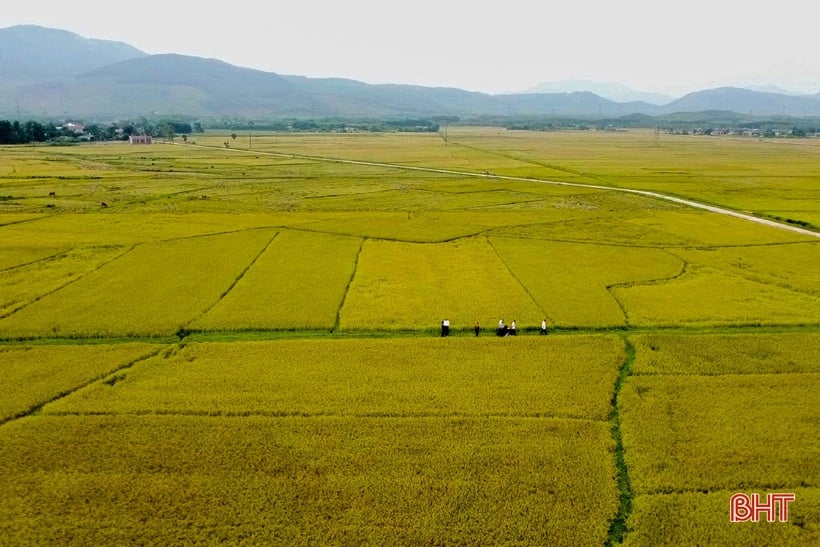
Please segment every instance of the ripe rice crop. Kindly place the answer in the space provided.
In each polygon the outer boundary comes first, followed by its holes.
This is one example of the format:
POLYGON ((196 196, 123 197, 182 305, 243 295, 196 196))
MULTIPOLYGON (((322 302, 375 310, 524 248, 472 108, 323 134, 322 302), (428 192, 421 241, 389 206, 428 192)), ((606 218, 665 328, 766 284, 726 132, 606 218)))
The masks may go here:
POLYGON ((28 221, 33 220, 40 218, 44 218, 45 215, 39 214, 11 213, 0 213, 0 226, 5 226, 11 224, 15 224, 28 221))
POLYGON ((109 261, 124 253, 128 249, 113 247, 78 247, 33 263, 23 265, 4 271, 0 277, 0 317, 5 317, 51 292, 85 275, 109 261))
POLYGON ((817 404, 817 395, 820 391, 820 375, 782 373, 778 374, 747 374, 706 377, 670 375, 631 377, 622 390, 620 400, 623 439, 633 492, 640 494, 701 490, 733 490, 755 488, 775 491, 815 484, 820 480, 820 438, 817 434, 817 425, 820 421, 820 408, 817 404))
POLYGON ((709 249, 683 249, 674 251, 687 261, 726 271, 750 280, 808 293, 820 297, 820 241, 810 243, 737 247, 709 249))
POLYGON ((40 346, 20 346, 16 345, 0 346, 0 383, 3 387, 3 396, 0 400, 0 423, 12 417, 79 387, 97 378, 102 377, 127 364, 156 350, 157 345, 135 344, 40 346))
POLYGON ((628 524, 630 530, 624 542, 626 546, 656 546, 673 542, 679 545, 786 545, 803 546, 820 544, 820 531, 812 523, 820 522, 820 488, 794 488, 787 490, 797 498, 788 505, 788 523, 731 523, 729 517, 730 497, 736 492, 755 493, 764 496, 770 492, 766 489, 743 488, 736 490, 704 493, 700 492, 687 492, 676 494, 637 496, 633 501, 633 511, 628 524))
POLYGON ((124 212, 113 214, 59 214, 37 222, 16 224, 3 227, 3 247, 42 245, 44 241, 50 246, 68 247, 81 246, 127 246, 145 243, 157 243, 169 240, 209 235, 217 235, 245 229, 268 228, 286 223, 298 224, 315 220, 306 216, 295 217, 288 214, 256 214, 196 213, 176 214, 164 212, 152 212, 149 216, 142 212, 124 212))
POLYGON ((211 330, 325 328, 331 329, 335 325, 337 313, 353 270, 361 240, 354 238, 306 232, 282 231, 226 297, 204 316, 190 326, 195 329, 211 330))
POLYGON ((636 375, 653 374, 674 374, 695 375, 740 374, 796 372, 820 373, 820 332, 793 332, 789 333, 718 334, 683 335, 679 334, 652 334, 629 336, 636 349, 636 358, 631 371, 636 375))
POLYGON ((346 199, 340 199, 337 195, 313 199, 306 203, 310 210, 378 211, 389 210, 397 210, 401 211, 414 210, 441 211, 516 206, 527 203, 545 201, 542 196, 504 190, 454 194, 445 192, 399 188, 350 196, 346 199))
POLYGON ((783 230, 775 229, 741 219, 687 208, 679 210, 665 210, 653 211, 649 214, 634 215, 628 222, 643 229, 650 229, 669 234, 673 234, 687 241, 686 246, 698 246, 703 247, 727 245, 768 245, 778 243, 811 242, 814 238, 783 230))
POLYGON ((324 417, 302 418, 155 416, 69 416, 26 418, 0 428, 0 537, 12 544, 56 544, 71 538, 74 542, 93 545, 136 543, 338 545, 364 544, 443 545, 466 544, 603 545, 617 502, 609 424, 599 422, 521 418, 362 418, 324 417))
POLYGON ((99 382, 43 409, 50 413, 152 413, 299 415, 333 414, 361 416, 492 415, 545 416, 607 420, 617 370, 625 357, 622 339, 611 336, 557 336, 502 339, 491 336, 476 338, 429 339, 409 338, 359 340, 287 340, 263 342, 192 343, 170 358, 156 358, 139 364, 113 384, 99 382))
POLYGON ((169 335, 214 304, 261 251, 273 235, 268 231, 254 230, 229 234, 143 245, 59 291, 50 294, 12 315, 0 321, 0 335, 25 337, 50 335, 67 336, 169 335))
POLYGON ((624 313, 607 288, 613 284, 637 282, 674 276, 681 270, 682 262, 674 256, 657 249, 632 248, 501 238, 491 238, 491 242, 498 253, 552 322, 559 326, 602 326, 623 325, 625 321, 624 313))
POLYGON ((628 516, 626 544, 819 544, 818 348, 820 247, 815 238, 633 194, 495 178, 499 174, 654 190, 819 227, 817 141, 681 137, 646 131, 526 131, 452 126, 437 134, 255 134, 253 151, 217 131, 189 136, 204 146, 89 144, 67 147, 3 147, 0 156, 0 360, 0 382, 10 394, 0 408, 0 543, 11 545, 243 544, 250 545, 599 545, 619 540, 619 517, 628 516), (727 497, 737 492, 796 492, 789 524, 731 525, 727 497), (267 150, 484 173, 479 177, 267 155, 267 150), (119 336, 169 336, 182 327, 179 344, 125 344, 119 336), (499 318, 516 319, 522 336, 499 339, 492 333, 499 318), (575 334, 531 335, 544 316, 575 334), (110 337, 75 349, 47 337, 110 337), (581 332, 624 329, 637 352, 633 359, 621 336, 581 332), (439 321, 450 318, 454 336, 439 338, 439 321), (485 330, 477 339, 470 328, 477 319, 485 330), (21 345, 7 338, 46 338, 21 345))
POLYGON ((6 247, 0 248, 0 272, 6 273, 8 270, 38 261, 59 254, 60 248, 37 246, 26 246, 24 247, 6 247))
POLYGON ((485 239, 471 238, 448 243, 432 245, 409 244, 386 241, 366 241, 360 255, 357 270, 341 312, 341 328, 346 329, 435 329, 444 318, 449 318, 454 330, 471 327, 477 320, 487 328, 494 328, 499 318, 505 318, 508 324, 516 318, 520 327, 539 324, 544 314, 503 264, 485 239))
POLYGON ((796 146, 783 146, 781 142, 735 139, 708 139, 673 136, 661 137, 660 147, 655 144, 656 135, 651 131, 607 132, 547 132, 521 131, 496 133, 493 129, 453 128, 449 134, 449 143, 467 145, 473 152, 476 164, 500 174, 527 174, 553 180, 563 180, 658 191, 741 210, 759 212, 777 210, 817 211, 817 146, 806 139, 796 146), (492 164, 499 156, 503 162, 497 169, 492 164), (518 167, 510 167, 510 160, 517 162, 518 167))
MULTIPOLYGON (((587 211, 585 202, 573 196, 553 203, 553 207, 558 207, 573 213, 570 218, 533 224, 525 224, 500 228, 492 231, 491 235, 511 238, 545 240, 567 242, 611 244, 623 247, 634 246, 637 241, 643 247, 654 246, 658 247, 684 245, 692 242, 684 234, 645 226, 640 226, 630 222, 631 215, 600 213, 596 211, 587 211)), ((641 216, 651 213, 642 211, 641 216)))
POLYGON ((761 325, 815 323, 820 315, 820 297, 793 291, 773 285, 752 281, 736 274, 701 266, 692 266, 679 278, 663 283, 617 287, 611 290, 628 312, 632 325, 711 325, 744 324, 761 325))
POLYGON ((420 211, 394 212, 374 211, 358 212, 310 213, 310 219, 317 219, 306 227, 312 230, 351 236, 414 243, 446 243, 458 238, 462 238, 481 234, 491 228, 518 222, 534 222, 544 214, 530 211, 512 213, 508 211, 480 212, 448 211, 434 212, 420 211))

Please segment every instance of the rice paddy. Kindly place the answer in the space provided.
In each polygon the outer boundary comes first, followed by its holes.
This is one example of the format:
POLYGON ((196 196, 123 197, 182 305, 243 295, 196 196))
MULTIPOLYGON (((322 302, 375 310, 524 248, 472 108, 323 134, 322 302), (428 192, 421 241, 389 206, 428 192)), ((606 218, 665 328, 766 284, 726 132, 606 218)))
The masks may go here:
POLYGON ((782 146, 764 141, 654 137, 643 132, 526 132, 450 127, 447 140, 436 134, 254 134, 253 150, 212 132, 191 145, 6 147, 0 156, 0 375, 6 393, 0 404, 0 543, 12 545, 188 544, 389 545, 814 544, 820 542, 818 362, 820 239, 647 197, 611 191, 599 187, 647 189, 770 217, 782 214, 815 227, 820 209, 818 145, 782 146), (795 492, 789 523, 729 523, 729 499, 734 492, 795 492), (498 320, 517 322, 517 336, 496 337, 498 320), (599 188, 554 185, 550 182, 594 184, 599 188), (443 319, 450 319, 450 336, 440 336, 443 319))

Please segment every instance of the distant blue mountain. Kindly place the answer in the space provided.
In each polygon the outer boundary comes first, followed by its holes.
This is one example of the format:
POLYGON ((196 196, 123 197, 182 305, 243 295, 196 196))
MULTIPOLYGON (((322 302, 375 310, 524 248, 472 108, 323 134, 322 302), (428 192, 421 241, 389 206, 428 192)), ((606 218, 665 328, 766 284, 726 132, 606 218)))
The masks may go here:
POLYGON ((815 98, 808 96, 797 96, 774 93, 754 91, 742 88, 730 87, 721 87, 714 89, 693 92, 664 106, 663 113, 682 112, 692 112, 710 110, 722 110, 754 115, 786 115, 794 117, 816 116, 820 115, 820 102, 815 98))
MULTIPOLYGON (((231 65, 220 60, 173 54, 150 55, 121 42, 88 39, 67 31, 33 26, 18 26, 0 30, 0 117, 48 116, 105 118, 142 115, 167 114, 196 116, 281 117, 425 117, 441 115, 465 117, 582 117, 594 119, 630 116, 653 116, 680 112, 723 111, 759 115, 820 116, 820 96, 793 96, 734 88, 721 88, 696 92, 664 104, 652 104, 661 98, 634 93, 649 100, 618 101, 588 90, 492 95, 456 89, 403 85, 373 85, 341 78, 310 78, 293 75, 283 75, 231 65)), ((610 96, 617 90, 617 85, 608 83, 610 96)))
POLYGON ((676 98, 669 95, 634 90, 622 84, 613 82, 602 82, 590 80, 581 80, 574 79, 552 82, 545 82, 525 91, 527 93, 539 93, 584 92, 591 92, 615 102, 643 102, 658 105, 663 105, 672 101, 676 98))
POLYGON ((148 54, 122 42, 109 41, 85 38, 68 31, 47 28, 31 25, 22 25, 0 29, 0 73, 5 78, 14 78, 19 80, 44 79, 57 79, 82 73, 113 63, 147 56, 148 54))

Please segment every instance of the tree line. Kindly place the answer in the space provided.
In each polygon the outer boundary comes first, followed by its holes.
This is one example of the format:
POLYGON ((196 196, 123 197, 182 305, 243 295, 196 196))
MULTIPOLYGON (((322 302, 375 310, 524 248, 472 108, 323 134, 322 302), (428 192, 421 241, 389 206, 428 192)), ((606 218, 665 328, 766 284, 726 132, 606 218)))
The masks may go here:
POLYGON ((430 132, 439 132, 439 122, 434 119, 349 119, 335 118, 301 119, 252 120, 233 118, 208 121, 208 127, 212 129, 224 129, 236 131, 266 131, 289 132, 430 132))
POLYGON ((127 140, 132 135, 147 135, 166 138, 181 134, 201 133, 205 131, 200 122, 193 123, 171 120, 150 120, 144 118, 120 122, 80 124, 72 126, 67 123, 58 125, 53 122, 0 120, 0 145, 40 143, 67 143, 85 141, 106 141, 127 140))

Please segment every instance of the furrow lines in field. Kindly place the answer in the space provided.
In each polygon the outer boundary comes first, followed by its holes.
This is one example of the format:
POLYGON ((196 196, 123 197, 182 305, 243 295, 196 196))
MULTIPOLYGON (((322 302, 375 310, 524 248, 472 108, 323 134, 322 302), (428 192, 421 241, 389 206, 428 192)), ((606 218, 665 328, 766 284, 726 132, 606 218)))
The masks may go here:
MULTIPOLYGON (((666 249, 675 247, 665 244, 650 245, 644 244, 632 244, 613 242, 604 242, 585 239, 564 238, 554 237, 541 237, 530 235, 522 235, 516 234, 513 239, 523 240, 540 241, 563 243, 569 243, 581 245, 605 247, 635 248, 656 249, 666 249)), ((545 224, 544 223, 534 223, 515 225, 510 225, 503 228, 522 226, 545 224)), ((494 227, 484 231, 489 233, 489 235, 494 235, 492 232, 498 228, 494 227)), ((494 237, 509 237, 511 236, 498 235, 494 237)))
MULTIPOLYGON (((232 282, 228 288, 211 304, 190 321, 190 323, 194 323, 209 312, 225 298, 234 288, 250 269, 268 249, 279 234, 279 232, 275 232, 274 234, 263 248, 239 274, 232 282)), ((249 230, 239 230, 236 232, 247 231, 249 230)))
POLYGON ((749 281, 790 291, 802 295, 815 297, 820 296, 818 291, 796 287, 786 282, 780 282, 764 275, 756 274, 754 272, 746 273, 742 269, 734 274, 749 281))
POLYGON ((4 319, 22 310, 44 298, 65 288, 85 278, 121 258, 135 249, 139 245, 132 245, 123 252, 116 256, 100 264, 95 268, 83 274, 76 276, 64 284, 38 296, 32 300, 23 304, 8 312, 0 315, 0 319, 4 319))
POLYGON ((357 238, 363 238, 374 241, 380 241, 402 243, 411 243, 419 245, 434 245, 468 239, 482 235, 495 228, 488 228, 472 233, 458 235, 433 241, 418 241, 414 239, 404 239, 369 235, 365 237, 360 233, 345 232, 308 228, 300 225, 283 227, 293 231, 298 231, 339 236, 343 236, 357 238))
POLYGON ((233 230, 218 231, 170 238, 157 240, 154 243, 164 243, 188 240, 192 240, 214 236, 235 234, 239 233, 248 232, 277 228, 279 226, 257 226, 249 228, 244 228, 233 230))
POLYGON ((628 327, 630 326, 630 319, 628 310, 621 300, 620 300, 612 289, 619 288, 623 288, 646 285, 654 285, 667 283, 679 278, 685 274, 689 265, 687 261, 675 255, 666 249, 661 250, 682 261, 682 268, 678 273, 672 276, 645 281, 618 283, 610 284, 605 287, 607 292, 616 303, 623 313, 625 325, 628 327))
POLYGON ((548 319, 553 323, 555 322, 554 318, 549 315, 539 304, 534 298, 529 290, 522 282, 509 266, 502 256, 498 252, 496 248, 487 236, 485 236, 486 243, 490 246, 494 253, 503 265, 512 278, 514 279, 541 313, 543 317, 548 319))
POLYGON ((461 143, 455 142, 454 145, 479 152, 489 154, 524 163, 546 168, 575 176, 580 176, 599 180, 603 180, 598 175, 591 173, 583 172, 557 165, 526 158, 522 158, 511 153, 486 149, 461 143))
POLYGON ((352 270, 349 279, 348 279, 344 289, 343 294, 336 312, 335 321, 333 326, 330 331, 332 333, 336 332, 339 328, 341 319, 341 312, 345 303, 352 283, 357 271, 359 262, 360 255, 366 239, 363 238, 356 253, 352 270))
POLYGON ((0 426, 21 418, 33 415, 38 414, 44 406, 69 396, 74 393, 88 386, 109 376, 117 374, 134 366, 140 362, 151 358, 157 355, 162 351, 162 347, 147 353, 122 365, 95 377, 87 381, 68 389, 45 401, 36 404, 24 411, 4 419, 0 419, 0 426))
POLYGON ((621 301, 621 300, 617 298, 613 292, 611 291, 609 286, 606 287, 607 292, 610 296, 613 299, 623 315, 624 323, 625 327, 630 327, 630 321, 629 312, 621 301))
POLYGON ((546 198, 539 198, 541 199, 522 200, 518 201, 514 201, 484 205, 478 205, 464 208, 465 210, 474 211, 483 211, 495 209, 507 206, 512 206, 536 203, 545 203, 551 201, 546 198))
POLYGON ((643 281, 639 281, 618 283, 614 283, 606 286, 607 291, 618 288, 626 288, 638 286, 647 286, 663 284, 673 281, 683 276, 687 271, 690 266, 689 262, 665 249, 661 250, 681 261, 682 265, 680 271, 671 276, 643 281))
POLYGON ((67 251, 61 251, 54 254, 25 263, 18 264, 4 268, 0 269, 0 273, 10 271, 32 265, 53 260, 58 258, 62 258, 68 254, 67 251))
POLYGON ((50 216, 42 216, 40 217, 20 220, 16 220, 0 224, 0 228, 20 224, 34 222, 50 218, 50 216))

